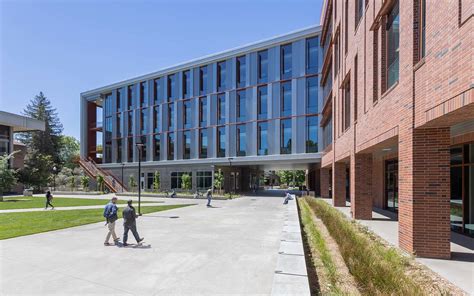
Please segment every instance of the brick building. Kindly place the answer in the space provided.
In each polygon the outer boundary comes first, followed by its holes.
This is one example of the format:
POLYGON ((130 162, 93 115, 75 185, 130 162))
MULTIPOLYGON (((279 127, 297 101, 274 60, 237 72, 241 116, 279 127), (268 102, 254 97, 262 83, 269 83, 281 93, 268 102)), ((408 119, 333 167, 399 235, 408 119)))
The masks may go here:
POLYGON ((474 146, 473 37, 472 6, 470 1, 456 0, 433 1, 427 0, 387 1, 373 0, 325 0, 321 20, 322 30, 320 43, 324 57, 320 79, 323 96, 322 116, 321 121, 323 153, 321 164, 321 193, 323 197, 332 197, 334 205, 344 206, 349 200, 353 219, 371 219, 373 206, 398 212, 400 247, 419 256, 441 258, 450 258, 450 231, 454 230, 472 236, 474 232, 474 146))

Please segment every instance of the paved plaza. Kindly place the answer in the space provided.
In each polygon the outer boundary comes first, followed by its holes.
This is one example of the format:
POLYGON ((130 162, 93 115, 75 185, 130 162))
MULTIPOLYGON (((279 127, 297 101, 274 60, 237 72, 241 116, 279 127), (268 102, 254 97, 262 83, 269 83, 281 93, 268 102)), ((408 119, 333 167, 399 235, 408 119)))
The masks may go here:
MULTIPOLYGON (((118 295, 263 294, 267 295, 295 291, 305 294, 309 293, 305 270, 284 270, 293 266, 304 266, 304 256, 289 256, 282 258, 286 250, 302 252, 295 201, 286 206, 282 204, 282 198, 270 197, 244 197, 228 201, 213 201, 214 208, 206 208, 205 200, 165 199, 153 199, 163 204, 198 203, 193 206, 145 215, 138 220, 138 229, 141 236, 145 237, 145 245, 127 247, 103 246, 106 229, 103 222, 0 241, 0 295, 24 294, 29 295, 100 295, 109 294, 118 295), (291 246, 281 244, 291 236, 296 244, 291 246), (294 258, 300 261, 294 264, 290 261, 294 258)), ((123 233, 120 226, 117 233, 123 233)))

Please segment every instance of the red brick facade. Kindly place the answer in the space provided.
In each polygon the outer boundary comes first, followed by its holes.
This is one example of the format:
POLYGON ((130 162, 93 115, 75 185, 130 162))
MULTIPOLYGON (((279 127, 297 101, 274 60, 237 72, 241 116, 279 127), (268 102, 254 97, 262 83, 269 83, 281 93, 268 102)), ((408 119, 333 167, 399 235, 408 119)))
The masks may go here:
MULTIPOLYGON (((346 12, 346 0, 326 0, 322 19, 323 31, 322 46, 330 42, 325 59, 333 59, 333 63, 325 62, 323 67, 334 67, 337 53, 333 48, 335 33, 339 30, 339 69, 332 69, 332 94, 325 102, 332 105, 333 143, 326 148, 322 161, 323 170, 332 168, 333 200, 335 205, 343 205, 345 201, 345 168, 350 167, 350 191, 352 216, 357 219, 370 219, 372 206, 384 208, 386 204, 384 176, 386 159, 398 159, 399 233, 399 246, 406 250, 426 257, 450 258, 450 189, 449 152, 450 144, 473 138, 472 133, 451 137, 450 127, 474 119, 473 62, 472 17, 466 15, 465 0, 426 1, 425 9, 420 6, 421 0, 399 1, 399 54, 398 81, 391 86, 387 86, 387 54, 389 38, 386 28, 388 16, 396 1, 369 0, 363 7, 363 15, 359 22, 354 21, 359 0, 349 0, 346 12), (351 87, 350 127, 344 128, 344 86, 349 78, 351 87), (422 10, 426 14, 425 45, 425 56, 422 55, 422 10), (326 33, 330 27, 332 32, 326 33)), ((325 188, 326 177, 321 172, 321 189, 325 188)), ((328 69, 322 69, 322 73, 329 73, 328 69)))

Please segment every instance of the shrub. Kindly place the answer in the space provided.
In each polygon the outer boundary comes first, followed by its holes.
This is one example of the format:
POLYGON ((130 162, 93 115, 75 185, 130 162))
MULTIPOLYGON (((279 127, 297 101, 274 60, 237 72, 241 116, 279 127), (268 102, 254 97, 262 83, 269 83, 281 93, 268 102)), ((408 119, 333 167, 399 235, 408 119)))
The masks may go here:
POLYGON ((352 223, 341 213, 332 207, 324 201, 311 198, 305 198, 315 213, 323 222, 326 226, 329 232, 339 246, 340 251, 350 272, 360 286, 361 294, 370 295, 418 295, 422 294, 422 289, 412 278, 408 277, 405 273, 409 264, 408 258, 404 257, 395 248, 388 248, 379 242, 372 239, 365 233, 361 232, 357 226, 352 223))
POLYGON ((181 178, 182 184, 182 188, 185 190, 190 190, 192 187, 192 179, 190 175, 186 173, 182 175, 182 180, 181 178))
POLYGON ((160 173, 159 171, 155 171, 153 181, 153 186, 154 192, 158 192, 160 188, 160 173))

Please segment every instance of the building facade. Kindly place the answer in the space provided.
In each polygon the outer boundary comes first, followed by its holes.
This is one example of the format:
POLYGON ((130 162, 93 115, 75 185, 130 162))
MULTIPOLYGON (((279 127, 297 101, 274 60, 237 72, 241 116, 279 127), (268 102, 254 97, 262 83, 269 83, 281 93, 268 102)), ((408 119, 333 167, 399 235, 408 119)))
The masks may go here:
POLYGON ((320 178, 315 173, 320 161, 320 121, 319 112, 321 105, 319 84, 320 62, 322 58, 319 42, 320 26, 309 28, 188 62, 153 73, 82 93, 81 98, 81 156, 94 161, 103 169, 109 170, 126 184, 132 174, 137 181, 137 167, 139 160, 144 171, 140 179, 143 188, 151 190, 154 172, 160 172, 162 189, 178 189, 182 188, 181 177, 184 173, 192 175, 193 190, 210 188, 215 170, 221 169, 226 176, 224 187, 233 191, 247 191, 258 183, 263 169, 273 167, 303 168, 308 171, 309 182, 315 191, 320 178))
POLYGON ((473 40, 472 3, 468 1, 449 0, 441 1, 412 0, 408 1, 386 0, 326 0, 321 19, 322 30, 320 42, 324 57, 320 78, 323 97, 321 125, 322 135, 321 193, 323 197, 331 197, 335 206, 345 206, 349 200, 353 219, 371 219, 373 206, 397 212, 399 227, 399 246, 422 257, 450 258, 451 229, 472 236, 474 232, 474 143, 473 40))

